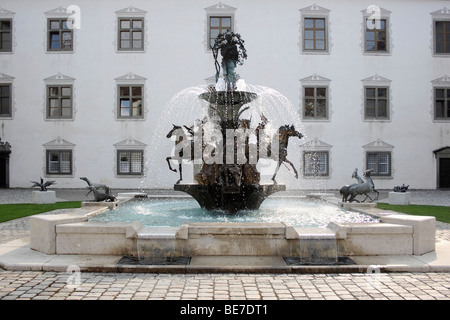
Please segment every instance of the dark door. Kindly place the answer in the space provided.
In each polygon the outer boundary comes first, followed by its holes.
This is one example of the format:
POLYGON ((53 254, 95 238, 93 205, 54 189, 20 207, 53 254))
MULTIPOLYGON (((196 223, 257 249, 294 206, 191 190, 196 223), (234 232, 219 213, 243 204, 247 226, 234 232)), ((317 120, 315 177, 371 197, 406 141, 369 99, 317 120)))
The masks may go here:
POLYGON ((9 183, 8 178, 9 172, 6 172, 9 170, 7 161, 8 161, 7 157, 1 154, 0 155, 0 188, 7 188, 9 187, 9 183))
POLYGON ((450 158, 440 158, 439 161, 439 188, 450 188, 450 158))

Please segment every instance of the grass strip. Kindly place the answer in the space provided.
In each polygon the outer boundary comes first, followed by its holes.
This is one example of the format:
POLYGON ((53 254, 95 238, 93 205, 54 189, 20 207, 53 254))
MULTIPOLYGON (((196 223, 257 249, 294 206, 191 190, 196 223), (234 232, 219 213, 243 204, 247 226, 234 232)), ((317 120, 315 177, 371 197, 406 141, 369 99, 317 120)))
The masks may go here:
POLYGON ((385 203, 378 203, 377 206, 379 209, 386 210, 391 210, 404 213, 413 215, 430 216, 435 216, 437 221, 440 221, 446 223, 450 223, 450 207, 446 206, 419 205, 392 205, 385 203))
POLYGON ((0 223, 28 216, 51 211, 59 209, 76 208, 81 208, 81 201, 69 201, 67 202, 57 202, 53 204, 0 204, 0 223))

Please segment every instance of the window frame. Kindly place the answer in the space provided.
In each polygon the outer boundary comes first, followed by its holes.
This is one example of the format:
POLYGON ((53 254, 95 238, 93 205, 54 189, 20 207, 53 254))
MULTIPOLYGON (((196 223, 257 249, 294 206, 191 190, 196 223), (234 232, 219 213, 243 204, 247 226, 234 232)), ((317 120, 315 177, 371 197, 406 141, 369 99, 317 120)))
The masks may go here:
POLYGON ((439 121, 441 121, 450 122, 450 87, 446 86, 434 86, 433 89, 433 108, 434 120, 439 121), (444 90, 444 94, 443 98, 439 99, 444 102, 444 106, 443 109, 444 116, 440 117, 437 116, 437 99, 438 101, 437 94, 436 90, 444 90))
POLYGON ((12 116, 12 84, 10 83, 6 83, 0 82, 0 118, 11 118, 12 116), (8 100, 7 105, 8 103, 7 110, 8 108, 8 113, 2 113, 3 105, 3 99, 5 98, 3 95, 2 90, 3 92, 2 87, 8 87, 8 94, 6 97, 8 100))
POLYGON ((142 176, 144 173, 144 150, 138 149, 118 149, 116 150, 117 160, 117 165, 116 174, 119 176, 142 176), (132 157, 133 159, 133 154, 139 154, 140 156, 140 167, 139 172, 133 172, 133 162, 132 157), (122 167, 123 163, 121 159, 122 155, 120 154, 125 153, 126 153, 129 159, 127 166, 128 166, 128 171, 124 172, 122 171, 122 167))
POLYGON ((64 149, 46 149, 46 174, 47 176, 56 175, 60 175, 69 176, 73 175, 73 152, 72 150, 64 149), (69 172, 67 172, 61 171, 62 154, 65 153, 69 155, 69 172), (51 154, 57 154, 58 156, 58 170, 56 171, 52 171, 50 170, 51 162, 50 158, 51 154))
POLYGON ((329 101, 329 90, 328 86, 324 85, 302 85, 303 97, 303 109, 302 111, 303 119, 308 120, 329 120, 329 104, 328 99, 329 101), (317 110, 318 106, 317 105, 319 100, 325 100, 325 116, 317 116, 317 110), (306 113, 307 100, 313 100, 313 109, 314 115, 309 117, 306 113), (317 89, 325 89, 325 98, 318 97, 317 93, 317 89), (314 96, 306 96, 306 89, 314 89, 314 96))
POLYGON ((372 120, 377 121, 375 120, 383 121, 390 120, 390 86, 378 86, 364 85, 364 120, 370 121, 372 120), (379 109, 378 102, 381 101, 386 101, 386 117, 379 116, 379 109), (367 100, 375 100, 374 109, 375 116, 368 116, 368 111, 367 100), (386 94, 385 98, 377 96, 379 89, 386 89, 386 94), (375 89, 375 94, 373 98, 367 96, 367 89, 375 89))
POLYGON ((381 18, 376 21, 376 24, 380 22, 377 21, 383 21, 384 23, 384 29, 379 29, 376 27, 372 29, 368 29, 367 24, 368 18, 365 19, 366 29, 364 33, 364 52, 369 54, 384 53, 389 53, 390 51, 390 47, 388 39, 389 32, 388 28, 389 20, 386 18, 381 17, 381 18), (385 44, 385 48, 384 50, 378 49, 378 45, 377 34, 379 32, 383 32, 384 30, 385 36, 384 42, 385 44), (375 50, 369 50, 367 49, 367 45, 368 41, 373 41, 375 46, 375 50), (367 35, 368 32, 373 32, 374 34, 374 40, 368 40, 367 35))
POLYGON ((132 83, 134 84, 117 84, 117 118, 120 119, 144 119, 144 97, 145 93, 144 90, 145 89, 143 84, 138 84, 132 83), (133 110, 132 103, 133 99, 135 99, 135 95, 134 97, 132 93, 133 92, 133 88, 137 88, 137 87, 141 89, 141 94, 136 97, 140 97, 141 102, 140 109, 140 115, 138 116, 134 116, 132 110, 133 110), (130 113, 128 116, 124 115, 122 115, 122 100, 125 100, 121 97, 126 97, 126 96, 121 94, 122 90, 120 89, 128 87, 130 93, 129 97, 130 105, 129 110, 130 108, 130 113))
POLYGON ((47 52, 74 52, 74 33, 73 29, 72 29, 67 26, 67 22, 70 18, 62 17, 48 17, 47 20, 47 52), (58 33, 59 43, 59 48, 52 48, 52 33, 58 33), (70 34, 70 47, 66 48, 63 46, 64 40, 62 35, 66 33, 70 34), (52 22, 56 22, 54 21, 59 21, 59 25, 58 29, 52 29, 51 26, 52 22), (64 29, 64 21, 67 27, 64 29))
POLYGON ((118 29, 117 30, 117 52, 141 52, 145 51, 145 17, 127 17, 118 17, 117 24, 118 29), (122 40, 121 36, 122 32, 130 32, 130 48, 122 48, 122 40), (141 48, 134 48, 133 44, 134 40, 133 35, 136 32, 141 32, 141 39, 139 39, 141 42, 141 48), (121 21, 130 21, 130 28, 122 28, 121 21), (133 21, 141 21, 141 28, 133 28, 133 21), (130 30, 128 31, 122 31, 124 30, 130 30))
POLYGON ((73 119, 74 110, 73 93, 73 84, 46 84, 46 119, 52 120, 65 119, 73 119), (60 115, 56 116, 51 114, 51 109, 53 108, 51 105, 51 100, 57 100, 58 104, 57 109, 60 109, 60 115), (70 115, 63 115, 63 108, 67 108, 62 106, 62 100, 70 100, 70 115), (62 95, 62 89, 66 89, 70 87, 70 96, 62 95), (50 93, 52 88, 58 88, 58 95, 56 96, 50 93))
POLYGON ((327 21, 327 17, 323 16, 309 16, 307 15, 302 17, 303 21, 303 41, 302 46, 304 52, 308 52, 327 53, 328 51, 328 34, 327 21), (323 25, 324 23, 323 29, 316 29, 316 20, 323 20, 323 25), (306 48, 306 40, 312 40, 314 45, 312 49, 306 48), (306 20, 308 19, 313 20, 313 28, 306 28, 306 20), (320 49, 316 48, 317 41, 323 40, 324 44, 324 48, 320 49), (324 31, 324 39, 317 39, 316 36, 319 31, 324 31), (307 31, 313 31, 313 39, 306 39, 306 35, 307 31))
POLYGON ((433 54, 437 56, 450 56, 450 44, 447 50, 449 51, 445 52, 438 52, 437 47, 438 41, 437 36, 438 34, 436 25, 439 21, 444 23, 444 30, 447 23, 449 26, 449 28, 448 32, 443 32, 444 41, 443 42, 444 46, 447 47, 446 43, 450 43, 450 19, 448 18, 436 18, 434 19, 433 20, 433 54))
POLYGON ((329 151, 327 150, 313 151, 315 150, 304 150, 303 153, 303 173, 304 177, 330 177, 330 158, 329 151), (322 159, 318 159, 317 162, 313 159, 308 159, 308 156, 312 157, 314 155, 325 155, 325 163, 321 163, 322 159), (314 170, 314 172, 311 171, 311 165, 308 165, 308 162, 314 160, 315 163, 311 163, 313 164, 315 169, 319 167, 319 170, 314 170), (324 166, 324 170, 320 170, 320 166, 324 166))
POLYGON ((207 19, 208 19, 207 23, 208 27, 207 34, 207 41, 208 47, 211 51, 211 47, 214 45, 214 41, 217 36, 218 34, 223 33, 228 30, 231 32, 234 32, 234 15, 232 14, 208 14, 207 19), (230 27, 226 28, 222 26, 222 19, 226 19, 227 18, 231 19, 230 20, 230 27), (211 21, 214 17, 220 19, 219 26, 220 27, 213 27, 211 21), (216 30, 217 28, 218 32, 216 36, 216 37, 212 38, 211 36, 212 30, 216 30))
POLYGON ((13 51, 13 19, 11 18, 0 18, 0 53, 12 53, 13 51), (5 33, 9 33, 10 40, 9 38, 10 46, 10 48, 4 48, 4 44, 5 42, 3 39, 4 34, 7 34, 5 33), (9 30, 2 30, 1 25, 1 24, 6 21, 8 21, 10 24, 9 30))
POLYGON ((371 151, 366 151, 366 170, 373 169, 371 173, 372 178, 373 177, 392 177, 392 152, 390 151, 383 151, 369 150, 371 151), (382 155, 386 155, 388 160, 386 165, 388 169, 386 173, 380 173, 379 171, 379 167, 383 164, 380 164, 380 156, 382 155), (368 165, 371 159, 371 156, 376 156, 375 168, 374 168, 368 165))

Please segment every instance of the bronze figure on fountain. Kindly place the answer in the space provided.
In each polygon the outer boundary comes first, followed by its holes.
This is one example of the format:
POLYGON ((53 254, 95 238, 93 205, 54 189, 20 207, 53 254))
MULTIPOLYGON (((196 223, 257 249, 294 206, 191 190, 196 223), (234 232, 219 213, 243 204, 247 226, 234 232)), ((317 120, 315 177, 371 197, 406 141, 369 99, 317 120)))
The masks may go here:
POLYGON ((267 133, 265 127, 270 120, 261 114, 261 121, 255 130, 251 128, 251 120, 243 117, 244 112, 251 108, 250 102, 258 98, 256 93, 237 89, 241 86, 236 86, 237 78, 235 70, 237 64, 242 65, 243 61, 247 56, 243 41, 239 34, 228 32, 218 35, 212 48, 216 70, 216 85, 208 88, 207 92, 200 94, 199 98, 208 102, 208 112, 209 116, 193 126, 185 126, 174 125, 171 131, 167 134, 167 138, 175 137, 175 150, 173 156, 166 159, 171 170, 178 171, 171 166, 171 161, 175 160, 179 162, 178 170, 181 177, 174 186, 175 190, 186 192, 196 199, 200 206, 207 209, 220 209, 229 212, 234 212, 245 209, 258 209, 262 202, 270 195, 276 192, 285 190, 285 185, 277 184, 275 178, 281 164, 285 162, 291 165, 297 178, 297 171, 292 163, 287 158, 287 151, 288 141, 290 137, 302 138, 302 134, 294 129, 293 125, 283 125, 275 132, 267 133), (259 158, 268 158, 278 162, 275 172, 272 178, 274 184, 261 184, 257 165, 259 158), (182 178, 182 159, 201 164, 201 168, 194 176, 195 184, 181 184, 182 178), (220 79, 220 65, 217 59, 219 51, 222 56, 222 66, 224 79, 220 79), (250 142, 251 135, 256 139, 258 143, 250 142), (219 80, 226 84, 222 87, 218 86, 219 80), (264 136, 260 141, 259 136, 264 136))

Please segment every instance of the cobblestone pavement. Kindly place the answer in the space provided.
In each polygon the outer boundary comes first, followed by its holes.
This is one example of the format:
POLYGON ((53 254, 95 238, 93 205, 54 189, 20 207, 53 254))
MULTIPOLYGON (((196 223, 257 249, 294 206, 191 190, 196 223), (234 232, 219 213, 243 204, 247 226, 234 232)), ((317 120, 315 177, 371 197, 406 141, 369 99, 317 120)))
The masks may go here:
POLYGON ((202 300, 219 299, 258 300, 263 299, 274 300, 283 299, 362 300, 450 300, 450 273, 443 273, 337 274, 199 274, 178 275, 172 274, 87 273, 80 273, 78 281, 69 273, 26 271, 0 271, 0 299, 7 300, 14 299, 29 299, 38 300, 59 299, 81 300, 88 299, 98 300, 139 299, 176 300, 183 299, 202 300))
MULTIPOLYGON (((33 271, 9 271, 0 269, 0 300, 163 300, 323 300, 450 300, 450 273, 369 273, 347 274, 188 274, 126 273, 51 272, 33 271)), ((29 235, 28 217, 0 224, 0 243, 29 235)), ((448 224, 439 224, 437 228, 437 239, 447 239, 449 232, 448 224)))

